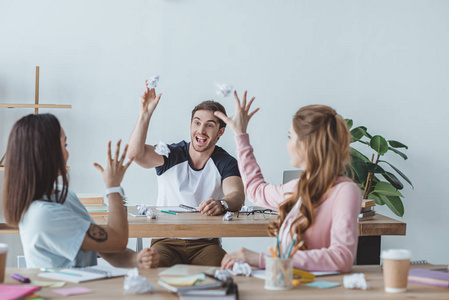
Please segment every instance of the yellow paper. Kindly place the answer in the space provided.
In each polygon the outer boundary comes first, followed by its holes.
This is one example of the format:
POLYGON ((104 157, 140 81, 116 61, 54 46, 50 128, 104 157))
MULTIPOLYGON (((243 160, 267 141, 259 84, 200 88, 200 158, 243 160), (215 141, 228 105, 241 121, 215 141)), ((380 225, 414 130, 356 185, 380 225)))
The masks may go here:
POLYGON ((32 285, 43 287, 62 287, 67 283, 65 282, 60 281, 58 282, 49 282, 33 280, 31 282, 32 285))
POLYGON ((196 275, 177 277, 162 277, 159 279, 172 286, 180 287, 183 286, 191 286, 195 285, 198 281, 201 281, 205 279, 205 275, 203 274, 196 274, 196 275))

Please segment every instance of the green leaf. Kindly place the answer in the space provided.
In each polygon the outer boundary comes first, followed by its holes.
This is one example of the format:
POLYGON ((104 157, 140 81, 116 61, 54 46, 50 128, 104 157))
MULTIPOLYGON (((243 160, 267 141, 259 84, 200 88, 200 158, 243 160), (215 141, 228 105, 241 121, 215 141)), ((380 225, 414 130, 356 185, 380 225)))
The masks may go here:
POLYGON ((345 121, 349 129, 351 129, 353 125, 353 120, 351 119, 345 119, 345 121))
POLYGON ((353 157, 357 157, 367 162, 370 162, 370 160, 363 154, 357 150, 351 147, 350 148, 350 155, 353 157))
POLYGON ((383 155, 387 152, 389 148, 388 146, 388 142, 382 137, 378 135, 377 135, 373 137, 370 142, 370 147, 374 150, 381 155, 383 155))
POLYGON ((375 187, 373 191, 374 192, 380 195, 390 196, 394 196, 403 197, 403 196, 394 186, 387 182, 378 182, 375 187))
POLYGON ((381 205, 379 206, 385 205, 385 204, 381 198, 375 193, 371 193, 368 195, 368 199, 375 200, 376 204, 377 205, 381 205))
POLYGON ((402 157, 405 161, 406 160, 408 159, 407 155, 400 151, 394 148, 389 147, 389 150, 391 150, 402 157))
POLYGON ((398 216, 402 217, 404 214, 404 207, 401 199, 397 196, 393 196, 379 195, 379 196, 382 200, 391 210, 394 213, 398 216))
POLYGON ((352 142, 354 142, 359 141, 362 137, 366 135, 366 132, 367 128, 362 126, 358 127, 357 127, 351 130, 352 142))
POLYGON ((373 173, 381 173, 381 174, 385 173, 385 170, 381 167, 379 165, 369 162, 367 163, 368 171, 368 172, 373 173))
POLYGON ((403 185, 395 175, 389 172, 385 171, 382 175, 386 180, 392 184, 395 188, 399 190, 403 189, 404 186, 403 185))
POLYGON ((404 144, 400 142, 393 140, 389 140, 388 142, 390 146, 390 147, 397 148, 402 148, 409 149, 407 148, 409 147, 404 144))
POLYGON ((414 188, 412 183, 407 177, 407 176, 394 166, 388 162, 383 160, 379 160, 379 162, 382 162, 387 164, 392 168, 405 180, 413 187, 411 188, 414 188))
POLYGON ((363 184, 366 180, 368 173, 368 168, 366 163, 364 160, 357 157, 352 157, 351 164, 355 177, 356 182, 361 183, 363 184))

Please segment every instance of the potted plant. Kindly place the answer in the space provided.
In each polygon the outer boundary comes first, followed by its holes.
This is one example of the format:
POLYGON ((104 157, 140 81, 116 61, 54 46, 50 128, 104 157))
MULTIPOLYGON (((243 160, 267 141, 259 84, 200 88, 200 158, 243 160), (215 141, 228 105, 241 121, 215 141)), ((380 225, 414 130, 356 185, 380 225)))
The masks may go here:
POLYGON ((345 120, 351 132, 352 139, 351 143, 360 143, 368 146, 372 153, 371 158, 350 146, 351 164, 351 170, 348 169, 348 173, 353 175, 354 181, 358 184, 362 191, 363 195, 363 199, 374 199, 377 205, 386 205, 390 208, 392 212, 401 217, 404 215, 404 207, 402 201, 403 196, 400 192, 404 186, 395 174, 386 170, 385 167, 390 168, 405 181, 413 187, 412 183, 404 173, 390 163, 380 158, 390 151, 400 156, 405 160, 409 157, 401 150, 409 148, 402 143, 394 140, 386 140, 383 136, 369 134, 366 127, 360 126, 352 129, 353 125, 353 120, 349 119, 345 120))

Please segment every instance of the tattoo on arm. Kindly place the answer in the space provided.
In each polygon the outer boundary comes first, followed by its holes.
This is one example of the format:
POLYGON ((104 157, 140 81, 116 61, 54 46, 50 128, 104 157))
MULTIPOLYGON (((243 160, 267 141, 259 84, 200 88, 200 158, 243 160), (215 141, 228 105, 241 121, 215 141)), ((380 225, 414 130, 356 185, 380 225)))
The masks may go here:
POLYGON ((98 242, 103 242, 107 240, 108 239, 108 235, 106 231, 102 228, 99 226, 95 224, 91 224, 87 232, 88 237, 98 242))

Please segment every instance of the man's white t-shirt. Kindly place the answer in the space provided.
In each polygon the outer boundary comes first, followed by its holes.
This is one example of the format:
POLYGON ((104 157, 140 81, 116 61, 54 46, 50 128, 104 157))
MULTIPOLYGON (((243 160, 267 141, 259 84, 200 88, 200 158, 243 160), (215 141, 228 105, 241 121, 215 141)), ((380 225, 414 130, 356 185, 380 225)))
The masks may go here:
POLYGON ((158 193, 157 206, 177 206, 181 204, 198 207, 201 202, 213 198, 217 200, 223 198, 222 181, 226 178, 232 176, 240 176, 237 163, 237 160, 220 147, 216 146, 211 156, 202 169, 195 169, 190 161, 189 148, 190 143, 182 141, 180 143, 168 145, 170 152, 168 157, 164 157, 164 164, 156 168, 158 183, 158 193))

